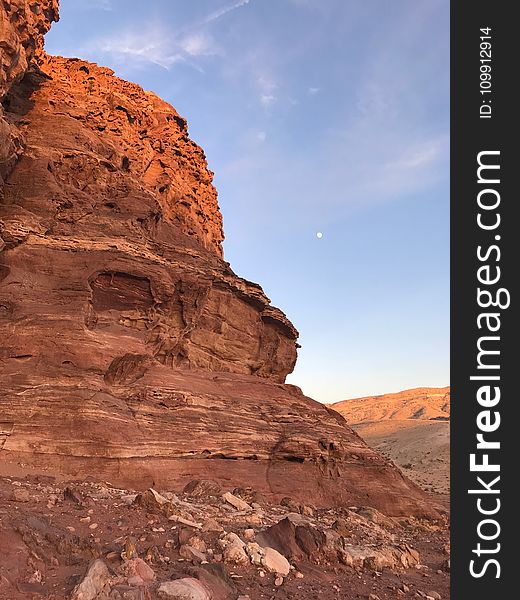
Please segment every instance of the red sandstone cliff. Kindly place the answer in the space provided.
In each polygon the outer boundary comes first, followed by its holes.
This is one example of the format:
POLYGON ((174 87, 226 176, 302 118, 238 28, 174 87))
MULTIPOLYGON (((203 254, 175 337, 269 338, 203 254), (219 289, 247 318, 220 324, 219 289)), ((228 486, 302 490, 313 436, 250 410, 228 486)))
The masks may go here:
POLYGON ((373 505, 390 514, 432 514, 428 499, 387 460, 364 444, 337 413, 302 395, 299 389, 282 384, 295 365, 297 332, 285 315, 271 304, 259 286, 237 277, 221 257, 222 221, 211 176, 202 150, 188 138, 186 122, 171 106, 136 85, 118 79, 107 69, 79 60, 42 56, 28 65, 41 45, 41 35, 57 17, 57 2, 4 1, 0 6, 0 77, 3 108, 0 124, 0 334, 2 339, 0 351, 0 468, 6 472, 19 466, 56 475, 92 476, 130 485, 183 485, 192 478, 209 476, 231 485, 250 485, 278 499, 286 494, 322 505, 353 503, 373 505))

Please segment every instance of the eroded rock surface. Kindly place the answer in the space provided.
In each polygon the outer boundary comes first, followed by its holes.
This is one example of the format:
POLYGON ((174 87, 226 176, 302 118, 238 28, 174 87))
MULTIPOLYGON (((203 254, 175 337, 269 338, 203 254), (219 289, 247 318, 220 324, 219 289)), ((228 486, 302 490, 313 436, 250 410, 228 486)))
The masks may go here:
MULTIPOLYGON (((284 314, 272 306, 260 287, 235 275, 221 255, 222 223, 211 175, 202 150, 188 138, 186 121, 168 104, 137 86, 114 77, 110 70, 81 60, 49 57, 39 53, 39 61, 26 66, 2 58, 2 88, 7 137, 18 149, 3 158, 0 215, 0 380, 0 468, 5 472, 28 470, 64 476, 104 478, 121 485, 143 488, 153 484, 181 488, 192 479, 213 479, 235 486, 250 486, 275 499, 289 495, 321 505, 370 504, 389 514, 435 515, 429 499, 382 456, 368 448, 337 413, 304 396, 297 388, 282 384, 296 363, 297 331, 284 314)), ((1 3, 2 24, 12 6, 19 5, 45 18, 21 23, 17 42, 29 61, 41 44, 41 34, 57 16, 55 2, 1 3)))
POLYGON ((13 84, 21 80, 28 70, 32 62, 38 63, 43 49, 43 36, 49 29, 52 22, 58 20, 58 0, 29 1, 25 0, 3 0, 0 7, 0 167, 0 199, 3 189, 4 177, 24 150, 24 139, 23 132, 13 124, 9 118, 5 116, 4 109, 9 103, 6 96, 13 84))

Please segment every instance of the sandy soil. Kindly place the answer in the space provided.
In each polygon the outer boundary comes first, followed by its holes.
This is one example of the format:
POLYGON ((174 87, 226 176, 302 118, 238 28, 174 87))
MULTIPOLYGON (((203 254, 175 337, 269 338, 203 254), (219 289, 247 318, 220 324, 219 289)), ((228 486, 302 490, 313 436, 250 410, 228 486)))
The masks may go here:
POLYGON ((443 388, 418 388, 390 394, 353 399, 336 403, 331 406, 343 415, 349 423, 367 443, 393 460, 407 476, 427 491, 442 495, 449 495, 450 461, 450 387, 443 388))
POLYGON ((354 429, 373 447, 392 459, 403 471, 412 480, 426 490, 441 494, 449 494, 450 456, 450 423, 445 421, 422 421, 409 419, 407 420, 391 420, 354 425, 354 429))

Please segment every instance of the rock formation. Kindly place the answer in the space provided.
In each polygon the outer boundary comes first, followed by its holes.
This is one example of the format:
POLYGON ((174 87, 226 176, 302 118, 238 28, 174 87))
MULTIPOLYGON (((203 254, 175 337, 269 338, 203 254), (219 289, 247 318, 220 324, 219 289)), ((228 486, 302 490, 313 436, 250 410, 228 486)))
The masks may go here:
POLYGON ((210 478, 232 485, 250 485, 276 499, 290 494, 320 505, 354 503, 373 506, 389 514, 432 514, 431 502, 386 459, 366 446, 337 413, 302 395, 297 388, 283 384, 296 361, 297 331, 280 309, 274 308, 259 286, 235 275, 222 256, 222 219, 203 151, 188 138, 186 121, 158 97, 114 76, 112 71, 81 60, 50 57, 41 52, 41 35, 57 17, 57 1, 5 1, 0 4, 0 79, 2 98, 0 173, 0 379, 0 468, 4 472, 29 471, 82 478, 88 476, 134 487, 155 485, 181 487, 190 480, 210 478))
MULTIPOLYGON (((52 22, 58 20, 58 0, 29 1, 23 0, 3 0, 0 10, 0 100, 3 104, 6 95, 13 85, 20 81, 27 71, 32 61, 38 63, 43 47, 43 36, 49 29, 52 22)), ((23 149, 23 137, 19 129, 8 120, 4 118, 2 105, 0 107, 0 194, 3 187, 3 180, 6 174, 16 161, 23 149)))

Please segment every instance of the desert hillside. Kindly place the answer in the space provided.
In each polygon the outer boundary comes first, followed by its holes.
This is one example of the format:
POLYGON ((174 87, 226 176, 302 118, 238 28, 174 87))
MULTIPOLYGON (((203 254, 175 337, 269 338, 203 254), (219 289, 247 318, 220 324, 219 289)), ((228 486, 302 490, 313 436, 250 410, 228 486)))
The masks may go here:
POLYGON ((345 416, 351 424, 355 424, 385 420, 450 420, 450 387, 436 388, 426 388, 417 388, 376 396, 371 396, 341 401, 334 404, 333 408, 345 416))
POLYGON ((333 408, 342 414, 353 428, 364 438, 367 443, 390 458, 403 469, 407 476, 425 489, 443 494, 449 493, 450 437, 450 387, 441 388, 417 388, 394 393, 342 401, 334 404, 333 408))

